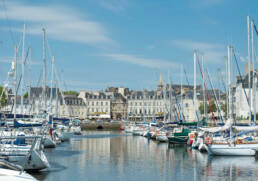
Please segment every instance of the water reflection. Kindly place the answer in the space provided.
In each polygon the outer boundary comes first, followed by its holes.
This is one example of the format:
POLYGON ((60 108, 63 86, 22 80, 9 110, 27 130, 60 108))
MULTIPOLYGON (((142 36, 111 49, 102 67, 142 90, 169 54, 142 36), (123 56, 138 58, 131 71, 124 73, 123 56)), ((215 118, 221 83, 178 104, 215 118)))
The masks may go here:
POLYGON ((68 143, 63 143, 54 149, 46 151, 46 155, 50 161, 52 168, 48 171, 42 173, 34 174, 39 180, 77 180, 88 180, 92 181, 99 180, 111 181, 116 180, 121 180, 125 181, 138 180, 144 181, 159 180, 163 181, 170 180, 241 180, 246 178, 255 180, 258 172, 258 163, 254 157, 210 157, 206 154, 201 153, 195 150, 192 150, 185 146, 170 146, 167 144, 159 144, 156 142, 142 137, 130 136, 118 132, 90 131, 81 136, 75 137, 68 143))

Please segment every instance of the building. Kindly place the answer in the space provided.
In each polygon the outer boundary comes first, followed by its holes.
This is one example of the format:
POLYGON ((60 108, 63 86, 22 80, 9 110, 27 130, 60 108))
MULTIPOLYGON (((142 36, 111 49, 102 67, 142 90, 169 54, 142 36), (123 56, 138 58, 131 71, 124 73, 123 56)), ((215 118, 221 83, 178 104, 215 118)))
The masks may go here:
POLYGON ((127 100, 125 96, 122 95, 124 95, 123 91, 122 93, 114 93, 113 100, 112 98, 111 105, 111 118, 115 120, 117 120, 126 119, 127 117, 127 100))
POLYGON ((89 119, 96 119, 107 118, 111 118, 111 101, 113 97, 113 94, 111 93, 99 91, 91 91, 81 90, 78 97, 82 99, 86 107, 86 112, 85 117, 89 119))
POLYGON ((65 95, 64 94, 63 99, 60 100, 59 110, 58 111, 59 115, 57 116, 62 117, 68 117, 72 118, 85 119, 87 115, 87 109, 85 104, 82 98, 80 98, 75 95, 65 95))

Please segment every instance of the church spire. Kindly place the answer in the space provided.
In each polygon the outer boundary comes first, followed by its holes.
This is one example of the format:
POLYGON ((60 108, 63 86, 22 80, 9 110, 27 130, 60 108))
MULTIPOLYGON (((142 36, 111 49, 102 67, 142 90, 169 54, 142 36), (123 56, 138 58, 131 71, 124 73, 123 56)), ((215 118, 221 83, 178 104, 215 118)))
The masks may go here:
POLYGON ((162 76, 161 72, 160 74, 159 85, 163 85, 162 76))
POLYGON ((163 84, 162 75, 160 72, 160 77, 159 82, 157 88, 157 95, 159 95, 159 97, 162 93, 163 89, 163 84))

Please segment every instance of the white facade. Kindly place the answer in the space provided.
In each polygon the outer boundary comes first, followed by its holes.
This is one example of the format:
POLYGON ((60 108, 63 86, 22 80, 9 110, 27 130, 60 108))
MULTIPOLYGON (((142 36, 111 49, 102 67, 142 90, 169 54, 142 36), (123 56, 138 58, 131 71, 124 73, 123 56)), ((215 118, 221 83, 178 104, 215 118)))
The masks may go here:
POLYGON ((163 100, 163 99, 155 97, 156 98, 145 97, 147 98, 139 97, 137 98, 132 96, 128 100, 128 115, 129 119, 135 117, 140 118, 144 116, 145 117, 150 118, 154 118, 156 114, 157 115, 163 115, 163 114, 167 115, 167 112, 165 102, 167 102, 167 106, 168 105, 168 101, 163 100))
POLYGON ((110 118, 111 116, 111 101, 112 95, 107 93, 101 92, 96 92, 98 91, 93 92, 85 91, 80 91, 79 98, 82 98, 86 106, 86 118, 92 119, 93 118, 103 118, 101 117, 110 118))
MULTIPOLYGON (((235 104, 235 109, 236 117, 238 118, 242 118, 247 119, 250 113, 249 112, 249 108, 247 100, 245 95, 244 90, 242 87, 242 84, 238 84, 236 88, 235 96, 235 100, 236 100, 234 104, 235 104)), ((258 113, 258 93, 258 89, 256 89, 256 113, 258 113)), ((247 88, 245 88, 245 91, 247 95, 248 98, 249 96, 249 89, 247 88)), ((253 113, 253 102, 251 97, 251 109, 253 113)), ((251 89, 251 96, 252 98, 253 89, 251 89)))

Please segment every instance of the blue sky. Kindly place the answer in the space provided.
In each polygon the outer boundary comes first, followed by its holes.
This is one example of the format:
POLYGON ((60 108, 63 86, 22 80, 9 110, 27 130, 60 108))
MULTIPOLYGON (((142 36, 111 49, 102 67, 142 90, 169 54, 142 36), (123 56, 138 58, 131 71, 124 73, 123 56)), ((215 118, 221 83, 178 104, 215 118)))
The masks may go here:
MULTIPOLYGON (((4 83, 14 53, 13 46, 21 41, 22 36, 23 22, 27 24, 26 50, 30 44, 32 48, 31 61, 31 71, 26 66, 26 86, 31 82, 35 86, 39 80, 42 67, 42 27, 46 28, 48 42, 51 52, 47 52, 48 70, 48 81, 50 73, 49 63, 51 54, 55 56, 55 66, 62 82, 61 87, 76 90, 87 89, 91 90, 104 89, 108 86, 123 86, 132 89, 155 89, 161 71, 164 81, 168 81, 168 70, 170 73, 170 77, 174 83, 180 83, 180 65, 183 64, 192 83, 193 71, 193 50, 195 49, 204 54, 205 63, 215 82, 217 69, 221 68, 224 72, 224 58, 227 44, 233 45, 237 52, 242 67, 246 63, 247 49, 247 32, 246 17, 248 13, 254 20, 258 21, 258 2, 254 0, 247 1, 235 0, 140 0, 56 0, 32 1, 34 0, 14 1, 0 0, 0 65, 0 81, 4 83)), ((21 47, 18 55, 21 57, 21 47)))

